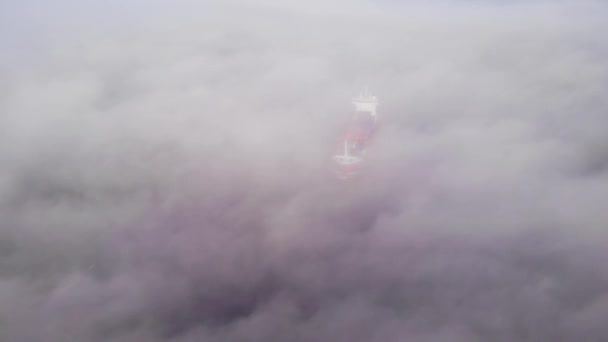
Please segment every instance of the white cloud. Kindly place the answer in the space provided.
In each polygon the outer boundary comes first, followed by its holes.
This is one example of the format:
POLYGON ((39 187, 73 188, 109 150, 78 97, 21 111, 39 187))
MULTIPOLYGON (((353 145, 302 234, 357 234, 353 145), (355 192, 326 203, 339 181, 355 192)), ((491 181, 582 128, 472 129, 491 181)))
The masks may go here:
POLYGON ((72 2, 3 4, 5 23, 0 93, 0 340, 175 341, 286 341, 390 341, 585 340, 607 335, 601 324, 608 274, 603 269, 607 156, 604 136, 607 76, 604 6, 598 2, 546 1, 511 4, 492 2, 241 1, 187 2, 72 2), (367 84, 380 96, 381 129, 371 154, 369 172, 350 186, 334 181, 326 170, 335 135, 349 111, 349 96, 367 84))

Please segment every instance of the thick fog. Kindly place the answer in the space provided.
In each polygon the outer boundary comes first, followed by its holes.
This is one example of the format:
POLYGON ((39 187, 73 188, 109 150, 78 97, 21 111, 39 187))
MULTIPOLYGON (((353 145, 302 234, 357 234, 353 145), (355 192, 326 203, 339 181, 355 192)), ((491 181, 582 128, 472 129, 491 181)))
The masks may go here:
POLYGON ((262 0, 207 2, 185 1, 44 1, 0 2, 0 341, 419 341, 423 342, 492 341, 606 341, 608 309, 608 73, 607 6, 595 1, 280 1, 262 0), (330 171, 335 139, 352 111, 350 99, 366 86, 379 98, 379 129, 362 175, 348 182, 337 180, 330 171))

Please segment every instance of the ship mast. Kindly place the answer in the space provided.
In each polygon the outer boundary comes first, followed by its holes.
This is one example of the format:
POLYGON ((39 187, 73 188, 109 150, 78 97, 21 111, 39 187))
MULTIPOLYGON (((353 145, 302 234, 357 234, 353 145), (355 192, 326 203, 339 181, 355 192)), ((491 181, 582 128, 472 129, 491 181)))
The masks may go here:
POLYGON ((346 139, 344 142, 344 155, 347 159, 348 157, 348 142, 346 139))

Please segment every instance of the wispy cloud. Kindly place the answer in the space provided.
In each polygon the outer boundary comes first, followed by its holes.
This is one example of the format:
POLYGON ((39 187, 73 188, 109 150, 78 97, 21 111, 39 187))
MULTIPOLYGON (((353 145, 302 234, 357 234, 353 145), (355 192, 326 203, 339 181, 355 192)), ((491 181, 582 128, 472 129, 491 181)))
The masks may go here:
POLYGON ((608 270, 604 267, 608 156, 605 136, 608 75, 605 6, 593 1, 546 1, 506 4, 497 2, 289 1, 254 0, 199 3, 185 0, 171 3, 132 1, 3 4, 0 69, 0 341, 601 341, 608 333, 604 323, 608 307, 608 270), (368 172, 351 185, 335 181, 327 171, 334 138, 350 109, 349 98, 366 84, 380 97, 380 130, 370 155, 368 172))

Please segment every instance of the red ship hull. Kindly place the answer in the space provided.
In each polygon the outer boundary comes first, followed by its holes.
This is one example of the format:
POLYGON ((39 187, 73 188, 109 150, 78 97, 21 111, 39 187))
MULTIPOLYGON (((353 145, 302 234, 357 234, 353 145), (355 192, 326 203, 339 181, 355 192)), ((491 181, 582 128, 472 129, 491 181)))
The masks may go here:
POLYGON ((356 109, 343 134, 338 138, 335 153, 333 157, 334 167, 334 172, 338 178, 343 180, 350 179, 358 175, 364 167, 366 154, 376 130, 376 106, 377 102, 376 98, 370 95, 362 95, 352 101, 356 109))

